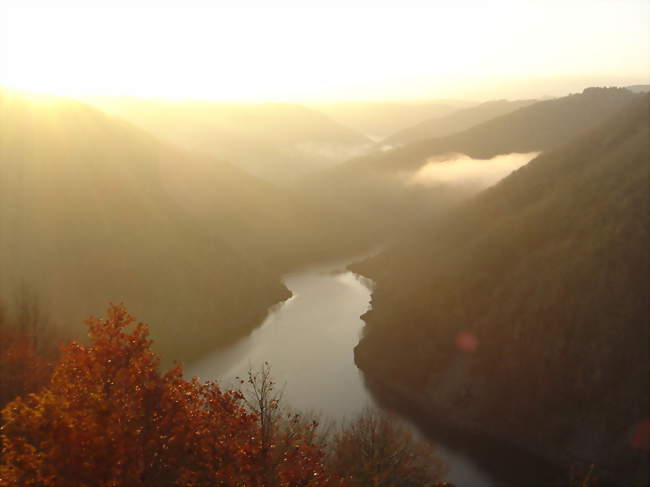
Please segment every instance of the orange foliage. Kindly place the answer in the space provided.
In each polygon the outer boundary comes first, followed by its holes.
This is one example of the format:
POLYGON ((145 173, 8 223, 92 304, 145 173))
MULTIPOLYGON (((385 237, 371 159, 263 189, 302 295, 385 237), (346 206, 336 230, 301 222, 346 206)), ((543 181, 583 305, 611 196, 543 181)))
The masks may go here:
POLYGON ((221 391, 217 384, 183 380, 180 366, 161 375, 158 358, 151 352, 147 325, 140 323, 133 327, 134 320, 122 306, 110 306, 107 320, 91 319, 87 322, 92 343, 89 347, 74 343, 65 347, 48 385, 38 393, 15 399, 2 412, 4 423, 2 438, 4 444, 0 475, 0 486, 157 486, 315 486, 340 485, 339 481, 326 473, 323 464, 323 453, 312 441, 309 435, 292 437, 292 446, 283 453, 284 457, 269 471, 259 439, 259 422, 257 416, 246 408, 240 391, 221 391))

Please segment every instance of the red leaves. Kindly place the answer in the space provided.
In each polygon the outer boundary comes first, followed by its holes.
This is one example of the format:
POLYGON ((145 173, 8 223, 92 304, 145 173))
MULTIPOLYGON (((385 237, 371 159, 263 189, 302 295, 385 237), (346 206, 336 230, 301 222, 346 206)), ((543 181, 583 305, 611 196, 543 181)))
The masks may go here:
POLYGON ((92 343, 89 347, 74 343, 65 347, 48 384, 41 392, 13 400, 2 412, 4 423, 2 434, 4 445, 0 476, 0 486, 56 486, 79 485, 108 486, 128 485, 173 486, 279 486, 332 485, 339 482, 326 474, 322 463, 323 453, 311 440, 313 431, 294 428, 290 447, 284 451, 282 460, 269 469, 265 450, 259 442, 260 432, 258 417, 246 408, 241 391, 222 392, 216 384, 184 380, 179 365, 162 375, 159 371, 159 360, 151 351, 147 325, 135 322, 122 306, 110 306, 107 320, 91 319, 87 322, 92 343))

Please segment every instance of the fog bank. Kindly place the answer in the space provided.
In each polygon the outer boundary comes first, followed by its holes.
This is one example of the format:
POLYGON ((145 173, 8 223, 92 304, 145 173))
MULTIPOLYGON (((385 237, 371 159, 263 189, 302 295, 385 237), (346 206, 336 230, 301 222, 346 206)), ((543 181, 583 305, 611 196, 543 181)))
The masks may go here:
POLYGON ((426 164, 413 175, 410 182, 414 184, 429 186, 449 185, 472 186, 482 188, 491 186, 517 169, 523 166, 539 155, 541 152, 531 152, 529 153, 514 153, 499 155, 489 159, 475 159, 463 154, 450 154, 428 159, 426 164))

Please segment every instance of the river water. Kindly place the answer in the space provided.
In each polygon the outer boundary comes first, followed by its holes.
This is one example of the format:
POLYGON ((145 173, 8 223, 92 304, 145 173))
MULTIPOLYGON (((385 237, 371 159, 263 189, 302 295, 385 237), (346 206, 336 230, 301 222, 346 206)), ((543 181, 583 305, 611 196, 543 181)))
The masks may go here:
MULTIPOLYGON (((271 366, 272 375, 278 386, 284 388, 283 398, 286 403, 299 410, 320 413, 322 420, 339 421, 356 416, 365 406, 374 404, 372 397, 365 388, 362 375, 354 363, 353 350, 359 340, 363 325, 360 316, 369 308, 373 282, 345 269, 352 259, 312 267, 284 276, 283 282, 293 294, 291 298, 272 307, 263 323, 249 335, 226 348, 218 350, 190 366, 187 371, 189 376, 196 376, 203 380, 217 380, 224 385, 235 384, 235 377, 245 377, 249 369, 257 369, 267 361, 271 366)), ((448 480, 458 487, 479 487, 495 485, 489 475, 463 454, 443 445, 437 445, 440 453, 447 462, 449 470, 448 480)), ((405 422, 405 426, 418 433, 412 426, 405 422)))

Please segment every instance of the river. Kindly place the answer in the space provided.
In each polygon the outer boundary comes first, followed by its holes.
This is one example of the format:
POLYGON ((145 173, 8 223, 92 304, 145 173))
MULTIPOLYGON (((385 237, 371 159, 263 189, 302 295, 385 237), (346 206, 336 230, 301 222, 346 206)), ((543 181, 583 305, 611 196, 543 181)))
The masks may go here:
MULTIPOLYGON (((345 269, 353 260, 345 260, 313 267, 284 276, 283 282, 292 293, 292 297, 272 307, 263 323, 249 335, 226 348, 218 350, 190 366, 186 372, 203 380, 217 380, 226 385, 230 383, 236 384, 235 377, 246 377, 249 368, 258 369, 265 361, 271 365, 272 374, 278 386, 284 388, 283 399, 295 409, 320 413, 323 420, 339 421, 353 417, 367 405, 373 405, 374 401, 364 385, 362 374, 354 364, 353 349, 359 340, 363 322, 359 317, 369 308, 373 282, 345 269)), ((482 470, 466 455, 447 446, 437 445, 440 454, 448 464, 449 471, 448 480, 458 487, 481 487, 495 485, 488 473, 482 470)), ((405 426, 418 434, 414 427, 405 422, 405 426)))

